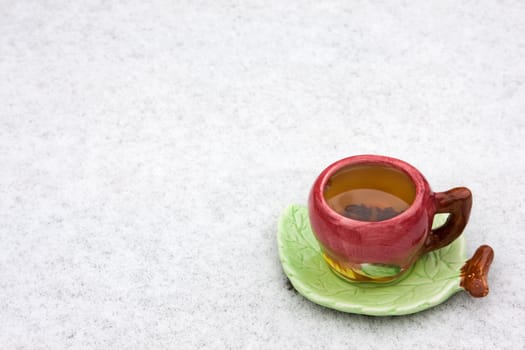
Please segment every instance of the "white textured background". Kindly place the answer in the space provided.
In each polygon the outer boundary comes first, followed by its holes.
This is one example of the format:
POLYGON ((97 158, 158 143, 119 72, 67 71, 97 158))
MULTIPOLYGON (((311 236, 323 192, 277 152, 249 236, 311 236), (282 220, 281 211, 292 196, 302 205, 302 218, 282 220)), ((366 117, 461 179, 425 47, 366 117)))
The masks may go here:
POLYGON ((525 344, 525 234, 525 3, 521 1, 440 1, 430 2, 360 1, 34 1, 0 0, 0 343, 2 349, 101 349, 208 348, 212 349, 405 348, 523 348, 525 344), (491 295, 476 300, 461 292, 436 308, 412 316, 379 318, 345 314, 320 307, 289 290, 279 263, 275 237, 278 216, 289 203, 305 203, 310 186, 323 167, 340 158, 361 153, 377 153, 401 158, 420 168, 436 191, 466 184, 474 192, 474 208, 467 232, 469 254, 485 242, 497 252, 490 276, 491 295))

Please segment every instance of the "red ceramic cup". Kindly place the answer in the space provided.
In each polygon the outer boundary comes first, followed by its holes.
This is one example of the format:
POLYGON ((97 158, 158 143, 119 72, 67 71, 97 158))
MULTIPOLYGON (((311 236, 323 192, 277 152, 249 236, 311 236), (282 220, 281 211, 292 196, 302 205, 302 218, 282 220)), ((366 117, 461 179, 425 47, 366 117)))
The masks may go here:
POLYGON ((425 178, 416 168, 400 160, 388 157, 373 155, 361 155, 342 159, 327 167, 317 178, 311 190, 308 203, 310 220, 313 231, 320 245, 325 259, 334 272, 346 279, 353 281, 387 282, 398 278, 411 267, 422 254, 444 247, 454 241, 462 232, 468 220, 472 203, 471 191, 464 187, 458 187, 445 192, 433 192, 425 178), (444 225, 436 229, 431 229, 435 213, 450 213, 444 225))

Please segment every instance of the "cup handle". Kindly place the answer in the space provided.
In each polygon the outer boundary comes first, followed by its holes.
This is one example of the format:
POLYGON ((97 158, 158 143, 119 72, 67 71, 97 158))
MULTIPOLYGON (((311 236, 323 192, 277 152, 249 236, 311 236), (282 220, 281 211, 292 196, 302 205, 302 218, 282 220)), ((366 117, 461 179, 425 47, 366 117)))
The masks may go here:
POLYGON ((455 240, 462 232, 468 221, 472 205, 472 195, 469 189, 464 187, 457 187, 445 192, 435 193, 434 197, 436 209, 436 213, 448 213, 450 214, 445 224, 431 231, 427 238, 424 251, 429 252, 446 246, 455 240))

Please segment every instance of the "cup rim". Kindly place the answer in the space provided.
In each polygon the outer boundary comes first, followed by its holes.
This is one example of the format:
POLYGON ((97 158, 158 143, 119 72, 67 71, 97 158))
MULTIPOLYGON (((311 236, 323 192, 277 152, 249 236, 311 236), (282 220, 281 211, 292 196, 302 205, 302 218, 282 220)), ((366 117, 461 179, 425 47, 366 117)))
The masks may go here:
POLYGON ((342 222, 352 224, 375 225, 394 224, 400 222, 413 215, 422 206, 425 193, 429 188, 428 183, 421 173, 413 166, 406 162, 399 159, 386 156, 378 155, 365 154, 363 155, 357 155, 341 159, 328 166, 319 176, 314 186, 314 199, 319 203, 317 203, 325 213, 342 222), (365 221, 349 218, 338 213, 328 205, 324 195, 324 189, 328 180, 339 171, 349 166, 364 165, 369 165, 371 164, 392 167, 402 172, 409 177, 415 187, 415 196, 408 209, 393 217, 385 220, 377 221, 365 221))

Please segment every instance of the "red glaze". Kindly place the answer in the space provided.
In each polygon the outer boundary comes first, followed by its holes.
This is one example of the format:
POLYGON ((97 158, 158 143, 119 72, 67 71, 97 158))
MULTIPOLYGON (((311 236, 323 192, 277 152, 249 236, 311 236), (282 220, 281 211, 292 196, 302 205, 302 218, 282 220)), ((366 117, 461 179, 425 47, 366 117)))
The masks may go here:
POLYGON ((471 204, 470 190, 464 188, 454 189, 444 193, 434 193, 421 173, 412 166, 400 160, 388 157, 372 155, 363 155, 346 158, 334 163, 325 169, 316 180, 311 190, 308 203, 311 226, 326 255, 343 266, 349 266, 367 263, 396 265, 400 267, 402 272, 411 265, 424 253, 447 245, 460 235, 468 220, 471 204), (358 221, 342 216, 329 207, 324 197, 324 189, 328 180, 340 169, 354 165, 378 165, 389 166, 399 169, 408 175, 415 185, 416 193, 414 201, 406 211, 390 219, 377 222, 358 221), (447 223, 433 233, 431 229, 434 214, 438 212, 452 212, 447 223))

